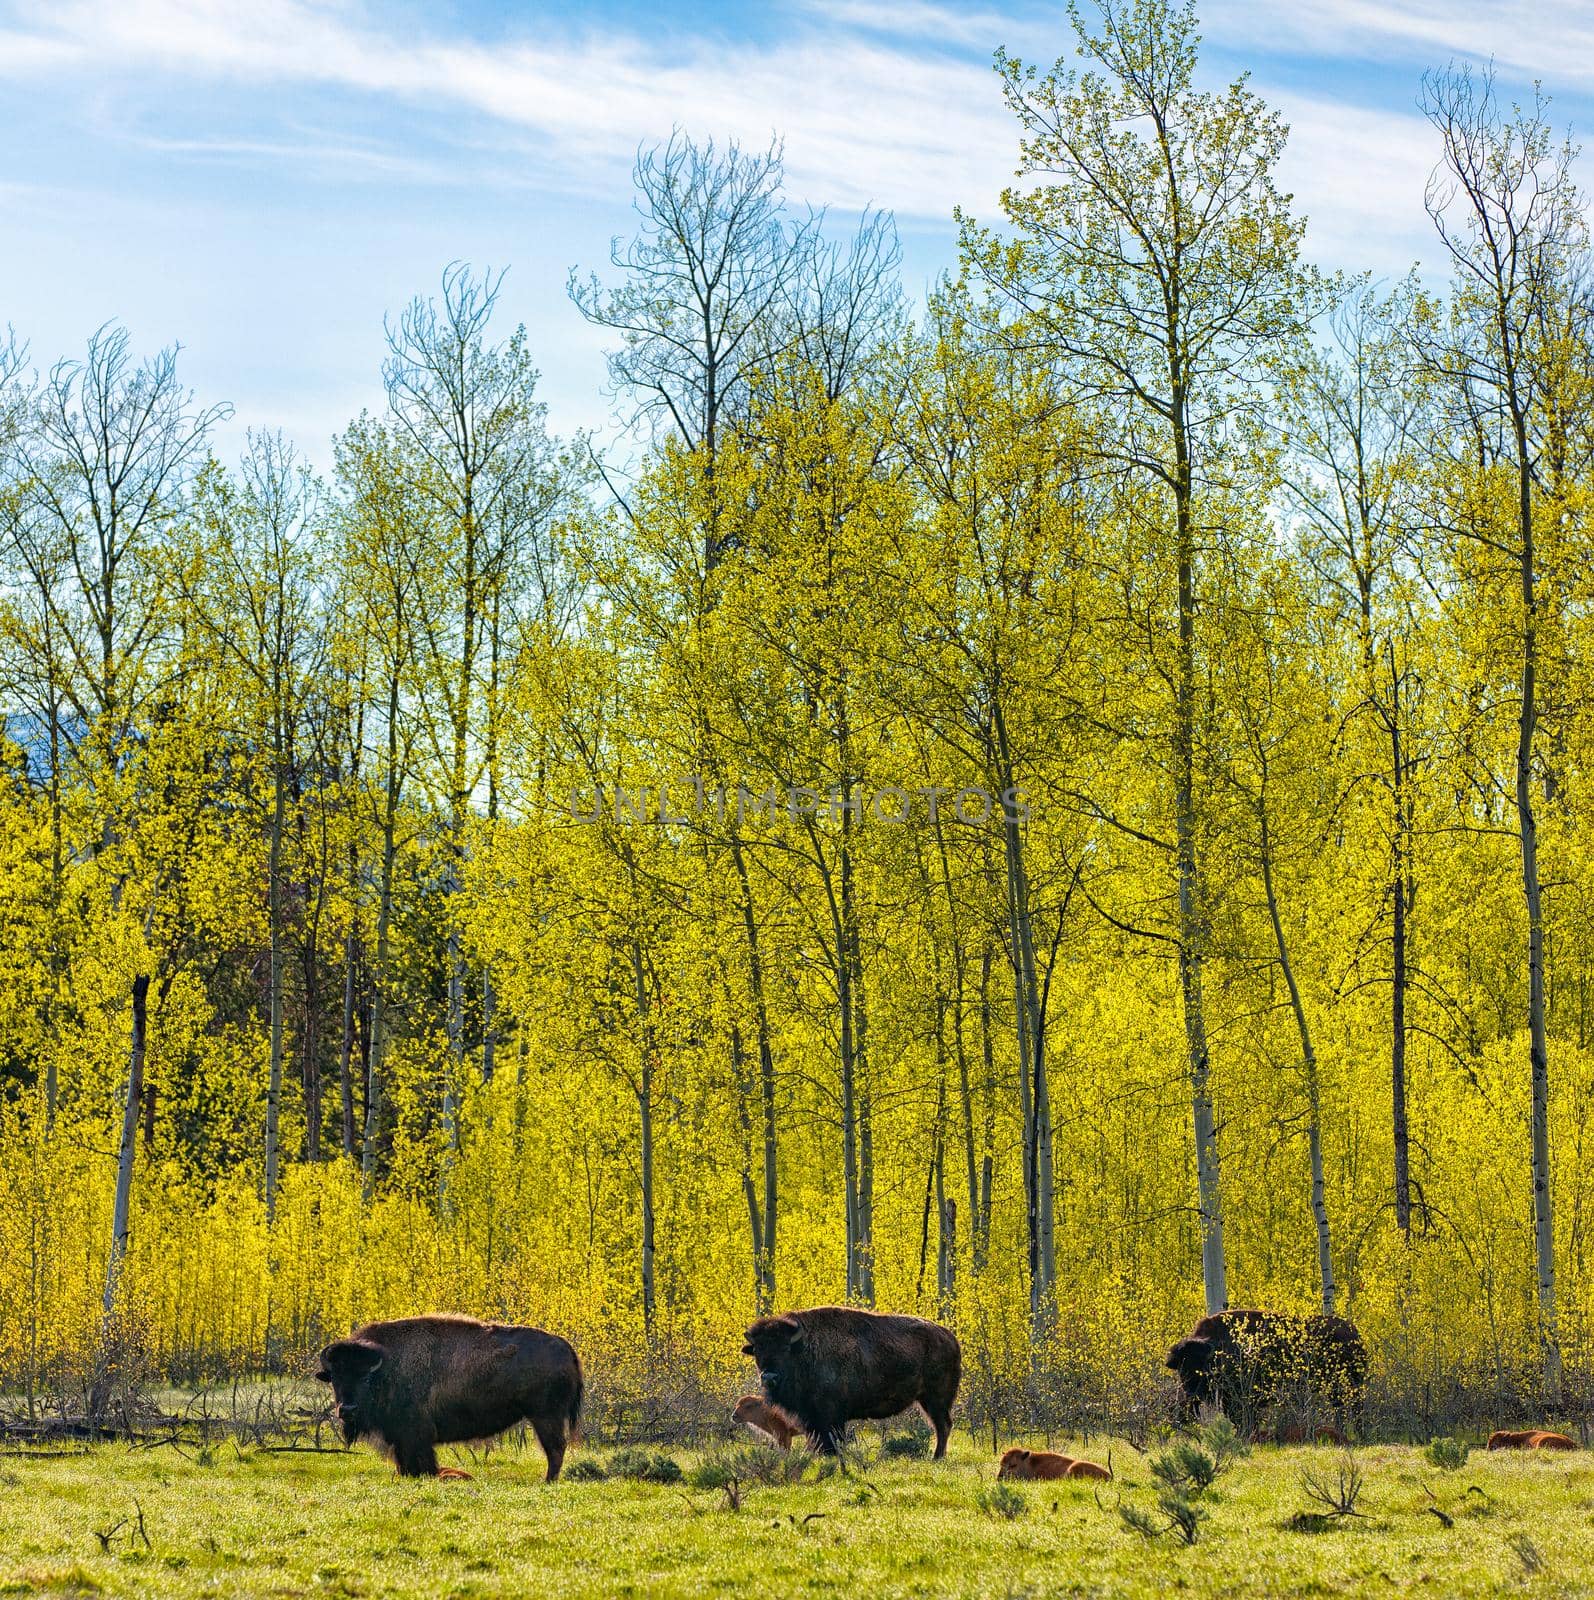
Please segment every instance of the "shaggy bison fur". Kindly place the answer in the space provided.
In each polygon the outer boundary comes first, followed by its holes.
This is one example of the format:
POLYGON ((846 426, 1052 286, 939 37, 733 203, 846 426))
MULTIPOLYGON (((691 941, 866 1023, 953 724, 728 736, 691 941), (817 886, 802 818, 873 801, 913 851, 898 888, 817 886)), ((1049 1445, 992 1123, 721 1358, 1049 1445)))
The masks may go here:
POLYGON ((457 1476, 452 1470, 440 1475, 435 1450, 436 1445, 488 1438, 524 1421, 531 1425, 547 1458, 547 1480, 557 1479, 579 1416, 583 1392, 582 1370, 574 1348, 562 1338, 534 1328, 483 1323, 465 1316, 430 1315, 368 1324, 320 1351, 316 1378, 331 1385, 337 1417, 347 1443, 369 1438, 391 1456, 401 1476, 457 1476))
POLYGON ((961 1352, 957 1338, 946 1328, 924 1319, 838 1307, 819 1307, 756 1320, 748 1329, 743 1353, 756 1360, 765 1397, 794 1418, 818 1451, 835 1454, 848 1421, 887 1418, 918 1404, 936 1431, 935 1459, 944 1457, 951 1426, 951 1412, 961 1376, 961 1352))
POLYGON ((1304 1395, 1321 1404, 1356 1409, 1368 1376, 1368 1358, 1359 1331, 1346 1319, 1318 1314, 1306 1317, 1258 1310, 1232 1310, 1202 1317, 1190 1334, 1171 1349, 1165 1363, 1180 1377, 1184 1414, 1191 1417, 1203 1406, 1216 1405, 1238 1425, 1252 1425, 1263 1408, 1281 1400, 1298 1401, 1304 1395))
POLYGON ((1491 1434, 1486 1447, 1489 1451, 1512 1449, 1529 1450, 1569 1451, 1577 1448, 1575 1441, 1565 1434, 1536 1430, 1507 1431, 1502 1429, 1491 1434))
POLYGON ((789 1450, 798 1430, 793 1420, 778 1408, 753 1395, 745 1395, 737 1401, 732 1413, 733 1420, 782 1450, 789 1450))
POLYGON ((1012 1447, 1001 1456, 997 1480, 1042 1481, 1066 1479, 1089 1479, 1110 1480, 1110 1470, 1096 1463, 1051 1452, 1012 1447))

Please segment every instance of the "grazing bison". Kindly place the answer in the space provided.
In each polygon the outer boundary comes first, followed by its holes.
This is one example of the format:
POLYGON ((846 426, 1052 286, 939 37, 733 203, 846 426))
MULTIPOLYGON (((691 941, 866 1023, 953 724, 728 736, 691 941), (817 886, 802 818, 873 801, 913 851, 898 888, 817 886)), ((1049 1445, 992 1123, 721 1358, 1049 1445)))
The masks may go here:
POLYGON ((1508 1431, 1501 1430, 1491 1434, 1486 1447, 1488 1451, 1512 1449, 1533 1450, 1568 1451, 1578 1449, 1575 1441, 1565 1434, 1536 1430, 1508 1431))
POLYGON ((557 1478, 580 1412, 584 1382, 577 1353, 566 1340, 534 1328, 491 1324, 460 1316, 428 1315, 364 1325, 348 1339, 329 1344, 320 1353, 316 1378, 331 1385, 337 1414, 346 1443, 363 1437, 377 1442, 404 1476, 457 1476, 452 1470, 440 1474, 435 1451, 438 1444, 485 1439, 524 1421, 532 1426, 547 1458, 547 1480, 557 1478))
POLYGON ((1356 1409, 1367 1379, 1368 1363, 1365 1347, 1355 1326, 1344 1318, 1315 1315, 1306 1317, 1255 1310, 1233 1310, 1206 1316, 1169 1353, 1165 1364, 1180 1377, 1185 1417, 1193 1416, 1200 1407, 1215 1404, 1236 1423, 1252 1423, 1265 1406, 1304 1391, 1317 1401, 1356 1409))
POLYGON ((1064 1479, 1090 1479, 1109 1480, 1111 1476, 1109 1469, 1093 1462, 1046 1451, 1012 1448, 1002 1454, 997 1480, 1044 1481, 1064 1479))
POLYGON ((798 1430, 791 1418, 774 1406, 754 1395, 745 1395, 738 1400, 732 1412, 733 1419, 757 1435, 782 1450, 789 1450, 798 1430))
POLYGON ((951 1410, 961 1376, 961 1351, 957 1339, 948 1329, 924 1319, 838 1307, 819 1307, 756 1320, 747 1330, 743 1353, 757 1360, 764 1397, 794 1418, 819 1451, 836 1454, 846 1425, 851 1420, 888 1418, 918 1403, 936 1431, 935 1460, 944 1456, 950 1431, 951 1410))

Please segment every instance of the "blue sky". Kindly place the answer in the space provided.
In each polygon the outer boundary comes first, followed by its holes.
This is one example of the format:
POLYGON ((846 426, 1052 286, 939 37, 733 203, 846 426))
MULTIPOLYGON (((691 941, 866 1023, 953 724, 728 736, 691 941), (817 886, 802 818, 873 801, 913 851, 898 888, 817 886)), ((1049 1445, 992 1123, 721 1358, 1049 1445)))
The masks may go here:
MULTIPOLYGON (((1066 52, 1072 36, 1061 5, 916 0, 778 0, 766 5, 614 0, 583 6, 465 0, 432 5, 323 0, 0 0, 0 324, 13 323, 40 363, 76 351, 98 323, 119 317, 142 349, 180 340, 184 375, 204 400, 232 400, 238 417, 219 443, 230 454, 246 425, 282 428, 325 465, 332 433, 363 406, 379 406, 383 315, 436 284, 449 260, 507 268, 503 324, 527 323, 556 428, 606 425, 600 335, 584 326, 564 295, 568 269, 602 267, 611 235, 629 230, 629 167, 637 147, 681 126, 698 137, 785 138, 790 197, 846 214, 869 202, 895 211, 904 238, 907 287, 917 293, 953 258, 952 206, 992 219, 1017 146, 989 64, 996 45, 1045 63, 1066 52)), ((1209 0, 1203 8, 1203 76, 1215 81, 1244 70, 1293 125, 1284 180, 1311 221, 1308 250, 1321 263, 1396 275, 1415 259, 1438 262, 1421 199, 1435 144, 1414 106, 1422 69, 1458 58, 1495 61, 1504 92, 1524 95, 1541 78, 1557 122, 1586 128, 1594 111, 1594 0, 1209 0)))

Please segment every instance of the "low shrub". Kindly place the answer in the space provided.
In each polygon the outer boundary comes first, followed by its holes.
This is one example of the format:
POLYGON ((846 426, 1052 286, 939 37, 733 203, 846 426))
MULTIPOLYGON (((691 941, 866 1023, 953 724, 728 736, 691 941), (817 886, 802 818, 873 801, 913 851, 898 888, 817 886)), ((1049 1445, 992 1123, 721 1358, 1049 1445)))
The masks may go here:
POLYGON ((983 1513, 995 1519, 1011 1521, 1023 1515, 1027 1508, 1027 1501, 1023 1493, 1010 1483, 999 1481, 989 1485, 981 1485, 975 1492, 975 1503, 983 1513))
POLYGON ((616 1450, 606 1463, 609 1477, 664 1484, 674 1484, 682 1481, 683 1473, 679 1464, 674 1458, 663 1452, 642 1447, 632 1446, 616 1450))

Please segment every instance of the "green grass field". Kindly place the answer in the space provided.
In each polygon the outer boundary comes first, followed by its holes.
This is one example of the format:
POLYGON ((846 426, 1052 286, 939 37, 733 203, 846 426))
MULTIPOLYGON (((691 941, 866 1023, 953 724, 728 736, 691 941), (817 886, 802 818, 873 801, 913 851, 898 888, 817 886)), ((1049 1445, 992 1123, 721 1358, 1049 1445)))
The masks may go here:
MULTIPOLYGON (((1151 1542, 1122 1523, 1116 1502, 1155 1506, 1148 1458, 1113 1442, 1114 1485, 1026 1484, 993 1502, 995 1462, 961 1438, 947 1463, 868 1459, 853 1476, 744 1488, 736 1511, 724 1491, 633 1481, 541 1483, 542 1463, 534 1448, 451 1459, 476 1471, 474 1482, 399 1481, 374 1453, 287 1454, 220 1446, 209 1465, 160 1449, 103 1446, 75 1456, 0 1459, 0 1595, 316 1596, 837 1595, 1050 1595, 1515 1594, 1594 1595, 1594 1455, 1507 1457, 1475 1454, 1457 1471, 1439 1471, 1415 1448, 1373 1445, 1355 1454, 1366 1480, 1357 1516, 1292 1528, 1294 1513, 1315 1509, 1301 1478, 1305 1468, 1336 1477, 1343 1457, 1329 1448, 1257 1449, 1201 1496, 1209 1513, 1194 1547, 1167 1536, 1151 1542)), ((570 1461, 609 1459, 610 1451, 578 1448, 570 1461)), ((1077 1452, 1103 1459, 1107 1446, 1097 1440, 1077 1452)), ((703 1457, 680 1454, 688 1470, 703 1457)))

